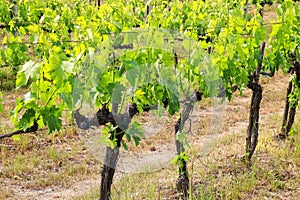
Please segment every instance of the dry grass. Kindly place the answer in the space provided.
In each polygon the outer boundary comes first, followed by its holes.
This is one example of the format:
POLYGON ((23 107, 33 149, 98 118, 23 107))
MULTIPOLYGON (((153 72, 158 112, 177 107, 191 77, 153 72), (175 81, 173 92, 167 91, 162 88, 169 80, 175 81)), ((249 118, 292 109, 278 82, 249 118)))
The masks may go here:
POLYGON ((0 195, 0 199, 12 198, 17 199, 22 197, 22 191, 30 190, 31 194, 24 192, 26 198, 32 198, 32 195, 45 188, 57 186, 64 187, 69 187, 77 181, 84 180, 88 178, 92 178, 92 174, 98 173, 100 169, 100 165, 95 160, 87 151, 78 137, 75 130, 68 126, 62 133, 51 135, 47 135, 47 133, 38 132, 37 134, 29 134, 21 136, 21 141, 14 141, 10 139, 2 140, 0 144, 1 167, 0 170, 0 187, 2 191, 0 195))

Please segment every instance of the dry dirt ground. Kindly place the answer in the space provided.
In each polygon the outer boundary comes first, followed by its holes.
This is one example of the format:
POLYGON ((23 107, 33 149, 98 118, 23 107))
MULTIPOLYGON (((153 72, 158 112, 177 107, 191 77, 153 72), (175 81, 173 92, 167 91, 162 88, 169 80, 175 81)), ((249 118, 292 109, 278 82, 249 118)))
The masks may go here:
MULTIPOLYGON (((8 139, 0 140, 0 199, 94 199, 93 193, 99 188, 100 182, 99 172, 101 168, 101 159, 102 151, 96 148, 94 143, 88 143, 94 140, 95 134, 85 136, 75 128, 66 126, 62 133, 56 133, 52 135, 47 135, 42 132, 21 136, 22 141, 15 141, 8 139)), ((188 169, 192 171, 192 182, 196 191, 200 187, 211 184, 211 176, 220 181, 221 187, 222 183, 219 174, 233 170, 229 163, 234 162, 244 154, 244 142, 248 119, 251 96, 251 91, 246 89, 242 96, 235 94, 232 102, 219 105, 215 105, 208 100, 198 103, 192 115, 192 130, 193 136, 189 141, 192 147, 190 151, 191 158, 188 169), (211 162, 223 167, 219 169, 210 167, 211 162), (202 167, 202 172, 192 169, 202 167), (202 174, 204 169, 208 174, 202 174)), ((147 177, 146 182, 154 184, 152 193, 153 197, 147 196, 149 187, 132 192, 128 189, 132 199, 176 199, 177 195, 174 186, 177 170, 175 165, 170 165, 169 160, 174 155, 175 149, 173 139, 173 126, 176 116, 172 118, 167 117, 162 121, 151 124, 152 116, 146 115, 139 117, 139 121, 143 126, 147 139, 137 148, 130 144, 131 152, 123 153, 120 159, 121 164, 116 174, 115 183, 113 194, 116 199, 126 199, 122 193, 122 187, 128 187, 128 180, 131 180, 133 185, 137 182, 145 181, 145 177, 131 178, 130 173, 144 168, 160 160, 165 162, 160 166, 154 165, 150 168, 158 171, 142 174, 147 177), (158 131, 150 126, 161 127, 158 131), (131 163, 125 162, 130 159, 131 163)), ((260 115, 260 139, 254 160, 262 166, 266 165, 270 168, 272 154, 266 145, 270 143, 281 146, 271 138, 279 132, 283 109, 288 76, 279 73, 271 78, 263 78, 261 82, 264 89, 260 115)), ((300 184, 293 184, 293 189, 276 191, 270 190, 265 199, 297 199, 300 189, 300 184)), ((4 100, 5 110, 13 108, 13 102, 18 94, 5 96, 4 100)), ((12 130, 7 120, 8 115, 4 114, 1 118, 2 133, 12 130)), ((250 191, 239 194, 239 198, 258 199, 257 194, 250 191)), ((282 182, 286 185, 298 179, 287 178, 282 182)), ((242 165, 234 169, 239 173, 245 172, 242 165)), ((299 163, 291 163, 292 168, 299 169, 299 163)), ((216 200, 218 196, 218 189, 214 189, 216 194, 216 200)), ((263 187, 256 188, 259 192, 263 187)), ((294 170, 287 170, 291 174, 294 170)))

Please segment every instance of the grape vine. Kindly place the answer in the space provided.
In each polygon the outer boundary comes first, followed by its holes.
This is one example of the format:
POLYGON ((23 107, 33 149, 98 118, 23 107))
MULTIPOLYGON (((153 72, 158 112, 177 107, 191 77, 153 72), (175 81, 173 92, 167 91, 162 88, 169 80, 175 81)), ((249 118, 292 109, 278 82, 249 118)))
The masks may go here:
MULTIPOLYGON (((74 115, 77 126, 85 130, 93 126, 105 125, 104 133, 108 146, 106 154, 114 158, 104 164, 102 174, 101 199, 109 199, 111 183, 119 154, 113 150, 122 146, 127 149, 126 141, 134 140, 137 146, 143 137, 139 124, 131 122, 132 118, 139 113, 147 112, 151 109, 166 109, 171 116, 180 111, 180 107, 190 110, 196 101, 213 96, 220 96, 222 89, 226 97, 231 102, 233 93, 237 90, 242 94, 245 88, 250 88, 253 92, 253 101, 251 105, 246 145, 246 154, 250 160, 258 141, 259 109, 263 91, 258 79, 262 75, 272 75, 279 70, 292 75, 288 88, 281 137, 287 137, 291 130, 300 96, 299 90, 300 82, 299 31, 300 10, 298 4, 293 1, 274 2, 269 0, 237 1, 233 0, 223 1, 161 1, 157 0, 149 1, 140 0, 110 1, 94 6, 90 1, 60 0, 40 1, 36 0, 16 1, 0 0, 0 27, 3 34, 0 51, 0 67, 10 67, 16 71, 16 88, 27 86, 31 89, 24 97, 16 99, 16 105, 11 114, 11 120, 16 130, 22 132, 35 131, 46 126, 49 133, 60 131, 63 124, 63 111, 67 110, 74 115), (264 5, 276 3, 276 20, 269 23, 264 22, 264 5), (99 109, 93 118, 88 118, 78 111, 84 102, 99 109), (179 105, 184 98, 189 99, 190 104, 179 105), (110 174, 110 179, 105 179, 106 172, 110 174), (272 29, 269 34, 268 25, 272 29)), ((176 138, 180 166, 179 177, 185 177, 178 187, 183 189, 184 197, 188 196, 188 187, 183 185, 187 178, 186 161, 182 142, 176 138)), ((176 124, 175 135, 181 131, 180 123, 186 122, 185 112, 181 111, 181 118, 176 124)))

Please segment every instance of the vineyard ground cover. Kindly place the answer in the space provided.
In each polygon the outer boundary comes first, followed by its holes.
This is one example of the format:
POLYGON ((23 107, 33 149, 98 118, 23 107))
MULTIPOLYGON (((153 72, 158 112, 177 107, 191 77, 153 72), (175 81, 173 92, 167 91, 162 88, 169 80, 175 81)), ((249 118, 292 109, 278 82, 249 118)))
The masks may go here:
MULTIPOLYGON (((272 199, 295 199, 299 196, 300 146, 300 134, 292 136, 286 143, 272 139, 280 130, 286 85, 289 77, 279 73, 274 77, 261 80, 264 90, 264 96, 261 107, 261 121, 260 140, 253 161, 253 165, 250 169, 241 161, 240 157, 244 151, 244 133, 247 127, 248 113, 251 91, 245 90, 242 97, 235 93, 234 100, 226 105, 226 117, 222 137, 208 156, 197 158, 197 153, 202 145, 197 145, 189 152, 190 158, 188 164, 190 175, 192 175, 194 199, 203 199, 209 197, 216 199, 262 199, 266 197, 272 199)), ((71 127, 66 127, 64 131, 53 135, 41 134, 29 134, 21 136, 23 140, 14 142, 10 139, 2 140, 0 150, 1 159, 0 178, 0 199, 94 199, 98 196, 99 183, 99 171, 102 165, 96 161, 85 148, 76 130, 71 127)), ((160 171, 148 174, 126 174, 117 172, 112 195, 113 199, 174 199, 178 197, 174 183, 174 177, 176 177, 176 165, 171 165, 160 171)), ((207 112, 210 102, 202 102, 199 107, 203 113, 207 112)), ((4 102, 8 104, 16 96, 5 95, 4 102)), ((199 126, 199 131, 205 127, 209 121, 201 120, 199 126)), ((139 150, 148 149, 152 147, 154 143, 142 145, 139 150)), ((196 134, 196 144, 201 144, 203 136, 196 134)), ((300 123, 297 117, 295 127, 296 132, 300 132, 300 123)), ((147 116, 143 116, 145 121, 147 116)))

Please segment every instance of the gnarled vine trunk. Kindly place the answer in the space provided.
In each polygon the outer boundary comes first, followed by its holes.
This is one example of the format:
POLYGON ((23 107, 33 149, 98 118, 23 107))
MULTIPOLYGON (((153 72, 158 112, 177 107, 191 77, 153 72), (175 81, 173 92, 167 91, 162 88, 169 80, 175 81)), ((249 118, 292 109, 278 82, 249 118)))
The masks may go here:
POLYGON ((191 113, 194 106, 194 103, 201 100, 201 93, 197 91, 194 91, 193 95, 189 98, 187 100, 184 104, 180 117, 177 121, 175 125, 175 135, 176 139, 175 139, 177 154, 179 158, 178 163, 179 161, 179 176, 177 180, 176 185, 178 192, 182 193, 182 199, 187 199, 188 197, 189 185, 189 181, 187 168, 187 164, 185 160, 182 156, 184 154, 185 150, 184 145, 184 141, 181 140, 180 134, 186 134, 184 133, 183 132, 183 128, 185 123, 188 119, 191 113))
POLYGON ((113 178, 117 164, 118 160, 119 153, 119 149, 117 148, 111 149, 110 147, 106 147, 105 153, 105 157, 104 159, 108 161, 109 163, 108 165, 105 160, 101 170, 101 176, 100 195, 100 200, 109 200, 111 195, 111 186, 113 182, 113 178))
POLYGON ((295 92, 296 88, 300 88, 300 63, 297 61, 295 56, 292 56, 293 67, 291 70, 291 75, 295 74, 296 76, 295 75, 296 80, 290 80, 287 90, 283 119, 282 125, 281 132, 278 136, 278 138, 283 139, 287 138, 290 131, 294 122, 295 117, 296 113, 296 109, 298 105, 298 98, 294 99, 294 101, 290 102, 290 95, 294 96, 296 91, 295 92))
POLYGON ((109 123, 115 127, 118 126, 114 133, 110 134, 110 140, 116 139, 116 145, 114 148, 106 147, 101 173, 101 178, 100 195, 99 200, 111 200, 111 187, 113 182, 113 178, 118 161, 119 153, 119 149, 121 146, 122 139, 125 133, 125 131, 128 127, 130 123, 133 116, 138 113, 137 105, 133 104, 128 105, 124 114, 117 114, 118 108, 118 104, 113 104, 112 112, 109 111, 106 104, 103 104, 101 108, 92 119, 89 119, 84 116, 80 114, 78 110, 75 112, 74 117, 79 128, 86 130, 93 126, 105 125, 109 123))
POLYGON ((119 155, 119 149, 121 146, 122 136, 123 138, 124 132, 119 128, 118 127, 116 131, 117 139, 117 146, 114 148, 106 147, 105 151, 105 155, 101 171, 101 180, 100 191, 100 195, 99 199, 102 200, 110 200, 111 198, 111 188, 113 181, 115 170, 117 166, 119 155))
MULTIPOLYGON (((289 97, 292 91, 293 86, 292 81, 289 81, 289 84, 287 90, 285 102, 285 106, 284 110, 283 119, 282 125, 281 132, 278 136, 279 138, 284 139, 286 136, 287 128, 286 130, 287 121, 289 113, 290 107, 289 101, 289 97)), ((290 73, 293 74, 293 72, 290 73)))
POLYGON ((105 152, 101 173, 101 177, 100 194, 99 200, 110 200, 111 198, 111 188, 113 181, 115 170, 117 166, 119 155, 119 150, 121 146, 122 139, 130 123, 133 116, 138 113, 138 110, 135 104, 130 104, 127 108, 125 113, 121 115, 116 113, 118 110, 118 105, 113 103, 113 107, 111 115, 113 116, 113 119, 111 120, 111 124, 118 127, 115 131, 115 133, 111 133, 111 140, 116 139, 117 144, 115 148, 106 147, 105 152), (116 121, 120 122, 118 123, 118 125, 116 121))
POLYGON ((262 87, 257 83, 252 83, 247 86, 252 90, 252 95, 250 111, 249 123, 247 131, 246 146, 246 152, 249 159, 251 159, 257 145, 258 139, 259 119, 259 113, 260 105, 262 98, 262 87))
POLYGON ((255 71, 252 76, 251 75, 248 85, 248 89, 249 87, 252 91, 252 95, 251 104, 250 110, 249 123, 247 131, 246 144, 246 155, 248 159, 249 160, 250 160, 256 148, 258 140, 259 120, 259 115, 260 105, 262 98, 262 88, 260 84, 259 83, 259 79, 261 71, 263 58, 264 54, 265 44, 265 42, 262 42, 260 48, 261 58, 255 71))

